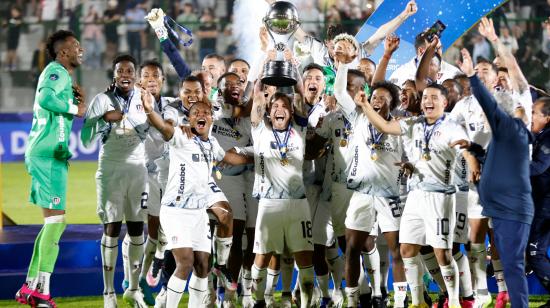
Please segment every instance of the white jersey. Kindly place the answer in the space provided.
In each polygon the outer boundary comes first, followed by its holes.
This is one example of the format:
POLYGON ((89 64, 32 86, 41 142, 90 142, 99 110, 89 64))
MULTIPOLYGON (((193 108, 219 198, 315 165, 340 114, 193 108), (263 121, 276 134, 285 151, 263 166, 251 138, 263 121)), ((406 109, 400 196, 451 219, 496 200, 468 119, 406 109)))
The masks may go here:
MULTIPOLYGON (((245 147, 251 144, 251 129, 250 118, 249 117, 236 120, 232 118, 224 118, 214 121, 212 128, 212 134, 218 141, 222 148, 226 151, 234 147, 245 147)), ((221 170, 222 174, 232 176, 242 174, 246 169, 246 165, 239 166, 227 166, 221 170)))
MULTIPOLYGON (((303 171, 304 183, 307 185, 311 185, 315 184, 320 185, 322 184, 324 179, 327 160, 327 156, 326 155, 322 157, 314 160, 304 160, 303 171)), ((323 118, 328 114, 324 101, 321 101, 310 107, 308 114, 308 122, 306 140, 309 140, 314 137, 316 128, 320 125, 323 118)))
POLYGON ((178 126, 190 124, 188 119, 189 115, 189 110, 184 106, 180 100, 176 100, 165 107, 163 114, 164 120, 171 120, 174 124, 174 126, 178 126))
POLYGON ((217 186, 209 183, 214 183, 212 175, 213 162, 223 160, 225 153, 214 137, 210 137, 206 142, 197 137, 190 138, 178 127, 176 127, 172 139, 168 141, 170 148, 170 163, 168 181, 165 193, 161 202, 162 206, 172 206, 177 208, 192 209, 200 209, 208 206, 206 196, 214 189, 218 190, 217 186))
MULTIPOLYGON (((389 80, 397 86, 401 87, 405 81, 410 80, 415 80, 416 77, 417 67, 421 60, 416 57, 408 62, 398 67, 390 76, 389 80)), ((445 61, 441 61, 441 68, 436 82, 440 84, 447 79, 451 79, 458 75, 462 73, 458 68, 450 64, 445 61)))
MULTIPOLYGON (((308 35, 304 38, 304 42, 301 45, 303 51, 309 51, 314 63, 323 66, 328 66, 334 68, 334 61, 330 58, 327 46, 320 41, 308 35)), ((355 57, 349 65, 356 68, 359 64, 359 57, 355 57)), ((360 49, 362 50, 362 46, 360 49)))
POLYGON ((391 198, 399 197, 400 193, 401 178, 400 167, 394 164, 402 160, 403 150, 403 146, 402 137, 378 133, 365 116, 361 114, 355 130, 355 136, 352 143, 353 158, 348 176, 348 188, 362 193, 380 197, 391 198))
POLYGON ((463 155, 462 153, 461 153, 456 156, 454 171, 453 183, 455 184, 460 191, 468 191, 469 189, 468 172, 468 166, 466 160, 463 155))
POLYGON ((480 145, 486 149, 489 144, 492 135, 490 127, 485 115, 477 99, 472 95, 465 97, 456 103, 450 114, 451 118, 464 127, 468 136, 469 140, 480 145))
MULTIPOLYGON (((158 173, 159 169, 155 161, 165 155, 168 150, 168 146, 164 139, 162 135, 155 127, 151 126, 145 142, 146 165, 149 173, 158 173)), ((162 99, 154 104, 154 112, 159 113, 164 119, 164 110, 168 104, 174 100, 173 98, 161 97, 162 99)))
POLYGON ((81 137, 84 145, 88 145, 97 137, 101 137, 102 145, 99 155, 99 160, 122 161, 120 162, 143 160, 145 159, 145 149, 144 144, 149 128, 146 115, 141 100, 141 91, 136 86, 129 96, 127 100, 115 94, 114 98, 116 102, 112 101, 107 94, 101 93, 95 96, 88 108, 85 117, 85 122, 81 133, 81 137), (104 114, 117 109, 124 113, 123 120, 112 123, 108 123, 103 120, 104 114))
POLYGON ((272 199, 300 199, 305 197, 305 189, 303 179, 303 166, 305 147, 305 142, 306 128, 292 124, 290 131, 278 132, 273 130, 270 124, 267 124, 262 120, 257 127, 252 127, 252 133, 255 163, 255 179, 253 195, 257 198, 272 199), (288 164, 284 165, 282 162, 282 156, 274 132, 276 133, 280 142, 285 144, 285 137, 288 133, 288 139, 286 143, 288 164))
POLYGON ((462 139, 469 140, 463 127, 445 115, 443 119, 438 120, 435 124, 430 125, 426 125, 424 116, 421 116, 400 120, 401 131, 404 139, 408 139, 412 142, 414 146, 407 154, 409 159, 413 164, 415 168, 413 175, 409 182, 409 186, 411 190, 418 189, 425 191, 448 193, 452 193, 456 190, 453 181, 455 162, 457 154, 463 151, 456 148, 449 147, 449 143, 462 139), (425 135, 431 135, 429 142, 429 160, 422 159, 424 152, 426 141, 425 135))

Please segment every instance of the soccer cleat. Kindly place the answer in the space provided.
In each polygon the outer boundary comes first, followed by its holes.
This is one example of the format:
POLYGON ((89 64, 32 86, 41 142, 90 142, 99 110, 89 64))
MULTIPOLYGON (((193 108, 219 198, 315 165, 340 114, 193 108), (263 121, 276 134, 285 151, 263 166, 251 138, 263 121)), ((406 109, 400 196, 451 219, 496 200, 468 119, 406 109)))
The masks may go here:
POLYGON ((440 293, 438 296, 438 298, 437 302, 434 302, 432 307, 435 308, 441 308, 448 307, 448 303, 446 307, 445 304, 448 300, 448 295, 444 293, 440 293))
POLYGON ((136 289, 132 290, 128 289, 124 292, 123 297, 124 301, 129 305, 135 308, 146 308, 148 307, 143 298, 143 294, 140 289, 136 289))
POLYGON ((503 291, 498 293, 495 304, 495 308, 505 308, 510 299, 507 291, 503 291))
POLYGON ((471 298, 462 298, 462 300, 460 302, 462 308, 474 308, 475 304, 475 300, 473 296, 469 297, 471 298))
POLYGON ((30 294, 28 298, 28 302, 31 303, 31 307, 42 308, 56 308, 57 306, 50 294, 48 295, 42 294, 35 290, 30 294))
POLYGON ((342 308, 344 304, 344 297, 343 290, 340 288, 333 290, 331 298, 332 298, 333 306, 335 308, 342 308))
POLYGON ((296 306, 301 307, 301 300, 300 289, 298 288, 294 288, 292 292, 292 301, 296 306))
POLYGON ((215 264, 213 270, 214 274, 220 279, 224 288, 230 291, 236 291, 237 289, 237 282, 233 282, 229 271, 225 265, 219 265, 215 264))
MULTIPOLYGON (((281 301, 280 308, 291 308, 292 306, 292 296, 290 292, 283 292, 281 296, 281 301)), ((244 308, 244 306, 242 307, 244 308)))
POLYGON ((147 282, 143 277, 139 282, 139 286, 141 289, 144 296, 144 300, 147 305, 150 306, 154 306, 155 304, 155 299, 153 295, 152 291, 147 282))
POLYGON ((427 307, 432 307, 433 303, 433 302, 430 296, 429 297, 429 293, 425 290, 424 290, 423 294, 424 302, 429 306, 427 307))
POLYGON ((123 291, 126 291, 128 289, 129 285, 129 281, 127 280, 123 280, 121 284, 123 291))
POLYGON ((157 295, 156 299, 155 300, 155 304, 154 308, 166 308, 167 292, 167 290, 163 287, 157 295))
POLYGON ((28 301, 29 297, 33 292, 34 291, 28 288, 28 284, 25 282, 20 289, 16 292, 15 299, 18 302, 24 305, 26 305, 28 304, 32 306, 32 305, 33 304, 28 301))
POLYGON ((385 300, 380 296, 375 296, 373 297, 372 298, 372 307, 375 308, 387 308, 385 300))
POLYGON ((368 294, 360 294, 359 297, 359 304, 361 308, 371 308, 373 307, 372 302, 372 294, 370 293, 366 293, 368 294))
POLYGON ((254 300, 251 295, 243 295, 242 298, 242 307, 245 308, 253 308, 255 304, 254 300))
POLYGON ((319 307, 322 308, 327 308, 332 307, 332 299, 329 297, 323 297, 321 299, 319 307))
POLYGON ((117 308, 117 298, 115 293, 113 292, 111 292, 103 295, 104 303, 104 308, 117 308))
POLYGON ((257 300, 255 304, 254 304, 253 308, 266 308, 266 304, 264 300, 259 300, 258 302, 257 300))
POLYGON ((146 279, 149 286, 153 288, 157 286, 159 282, 161 277, 160 272, 162 270, 164 263, 164 259, 159 259, 155 257, 154 258, 152 264, 152 265, 147 273, 146 279))
POLYGON ((427 303, 423 302, 423 303, 418 304, 420 305, 410 305, 407 307, 412 308, 429 308, 429 307, 427 303))
POLYGON ((388 294, 386 287, 381 287, 382 298, 384 301, 387 308, 388 305, 390 300, 388 294))
POLYGON ((475 297, 475 308, 486 308, 490 306, 493 300, 491 294, 481 295, 482 294, 477 294, 475 297))

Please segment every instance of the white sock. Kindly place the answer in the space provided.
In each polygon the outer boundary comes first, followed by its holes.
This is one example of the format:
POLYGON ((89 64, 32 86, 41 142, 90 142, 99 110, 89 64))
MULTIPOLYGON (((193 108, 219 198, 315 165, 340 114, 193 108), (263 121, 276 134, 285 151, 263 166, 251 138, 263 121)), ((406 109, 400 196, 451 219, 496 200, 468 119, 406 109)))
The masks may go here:
POLYGON ((251 270, 250 270, 243 268, 242 271, 242 292, 243 296, 251 296, 252 283, 252 279, 251 270))
POLYGON ((385 288, 387 290, 389 274, 389 269, 390 265, 388 249, 387 245, 378 245, 378 249, 380 258, 380 268, 381 284, 381 288, 385 288))
POLYGON ((293 275, 294 273, 294 259, 291 257, 285 256, 281 256, 281 268, 280 268, 282 284, 282 292, 291 292, 293 275))
POLYGON ((128 250, 129 248, 130 243, 130 239, 128 234, 126 234, 123 240, 122 245, 122 249, 121 249, 123 261, 124 279, 125 281, 129 281, 129 274, 131 270, 129 264, 128 250))
POLYGON ((329 287, 329 275, 328 273, 324 275, 317 275, 317 280, 321 294, 321 297, 324 298, 330 298, 329 287))
POLYGON ((51 273, 45 272, 41 272, 41 270, 38 274, 38 284, 40 285, 39 292, 45 295, 51 294, 50 293, 50 279, 51 273))
POLYGON ((35 290, 37 286, 38 282, 38 276, 34 278, 29 278, 27 277, 26 281, 28 286, 27 287, 31 290, 35 290))
POLYGON ((469 264, 467 259, 465 255, 463 255, 460 251, 452 256, 457 264, 458 268, 459 274, 458 273, 460 287, 459 288, 461 297, 468 297, 473 295, 471 275, 469 264))
POLYGON ((434 253, 432 252, 430 253, 422 256, 424 263, 430 274, 435 281, 442 293, 443 292, 448 291, 446 290, 446 286, 441 273, 441 270, 434 253))
POLYGON ((313 265, 312 265, 308 267, 299 268, 299 283, 300 287, 301 307, 304 308, 310 308, 312 299, 314 284, 314 272, 313 265))
POLYGON ((371 294, 372 292, 372 290, 369 284, 368 276, 366 274, 362 266, 360 268, 360 274, 358 280, 359 293, 360 295, 367 294, 371 294))
POLYGON ((140 278, 144 279, 145 278, 153 260, 153 258, 155 254, 157 245, 158 245, 158 240, 151 238, 148 234, 147 239, 145 245, 143 257, 143 261, 140 276, 140 278))
POLYGON ((344 262, 343 258, 339 254, 337 247, 327 248, 327 259, 331 273, 335 289, 340 289, 342 285, 343 274, 344 270, 344 262))
POLYGON ((410 258, 402 258, 404 264, 406 279, 408 284, 411 291, 411 299, 413 305, 419 305, 424 302, 423 294, 424 288, 423 279, 422 281, 423 273, 423 268, 419 254, 414 257, 410 258))
POLYGON ((252 284, 256 301, 257 301, 265 300, 264 293, 265 295, 266 284, 267 272, 266 268, 261 269, 259 268, 254 264, 252 266, 251 272, 252 280, 252 284))
POLYGON ((215 244, 217 261, 218 265, 226 265, 229 257, 230 251, 232 244, 232 237, 233 239, 232 235, 231 237, 222 238, 218 237, 215 237, 215 244))
POLYGON ((395 282, 397 283, 393 283, 394 295, 394 307, 398 308, 402 308, 406 306, 404 302, 406 298, 407 292, 407 282, 395 282))
POLYGON ((366 253, 363 253, 363 263, 372 280, 371 279, 371 283, 373 290, 373 296, 381 296, 381 286, 380 263, 380 256, 378 250, 375 245, 374 249, 366 253))
POLYGON ((184 291, 187 281, 179 278, 174 275, 172 275, 169 280, 167 286, 167 292, 166 307, 177 307, 180 301, 184 291))
POLYGON ((104 234, 101 240, 101 253, 103 269, 104 294, 115 293, 114 284, 114 277, 116 266, 116 262, 118 254, 118 237, 113 237, 107 236, 104 234))
POLYGON ((268 268, 267 271, 266 284, 266 288, 264 292, 264 296, 267 297, 273 297, 274 291, 276 288, 278 283, 280 272, 279 270, 276 270, 268 268))
POLYGON ((130 270, 129 275, 129 289, 133 290, 139 288, 139 277, 141 270, 141 263, 143 258, 144 250, 144 240, 142 235, 138 236, 130 236, 130 244, 128 247, 128 258, 130 270))
POLYGON ((494 271, 494 275, 497 283, 498 291, 499 292, 503 292, 507 291, 507 287, 504 278, 504 274, 502 264, 500 260, 501 259, 497 260, 492 260, 494 271))
POLYGON ((159 227, 158 238, 158 240, 155 253, 155 258, 160 259, 164 259, 164 255, 167 243, 167 240, 165 235, 161 227, 159 227))
POLYGON ((486 273, 486 261, 487 253, 486 248, 484 243, 472 243, 470 249, 469 255, 470 269, 472 270, 475 289, 477 294, 487 295, 488 291, 486 273))
POLYGON ((347 300, 347 307, 357 307, 358 303, 359 293, 359 287, 346 287, 345 290, 345 292, 347 300))
POLYGON ((209 301, 208 295, 209 285, 209 281, 208 277, 202 278, 197 277, 194 272, 189 282, 189 288, 188 286, 189 294, 189 298, 188 307, 204 307, 209 301))
POLYGON ((449 306, 451 307, 456 306, 460 307, 459 296, 459 283, 457 283, 458 279, 458 268, 457 264, 454 259, 451 259, 450 265, 440 266, 442 276, 443 276, 445 284, 447 289, 449 301, 449 306))

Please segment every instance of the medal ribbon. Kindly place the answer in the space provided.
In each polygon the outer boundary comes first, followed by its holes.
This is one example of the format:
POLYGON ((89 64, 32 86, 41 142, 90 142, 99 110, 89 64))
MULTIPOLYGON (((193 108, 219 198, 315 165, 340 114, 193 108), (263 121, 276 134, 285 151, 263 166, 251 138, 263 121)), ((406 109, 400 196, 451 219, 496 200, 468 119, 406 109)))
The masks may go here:
POLYGON ((281 156, 281 161, 287 159, 287 153, 288 151, 287 146, 290 134, 290 132, 292 128, 292 124, 290 124, 285 132, 284 141, 282 144, 276 130, 273 130, 273 133, 276 140, 279 152, 281 156))
POLYGON ((343 138, 347 141, 348 141, 349 135, 351 131, 351 124, 347 119, 345 116, 343 117, 344 125, 343 138))
POLYGON ((192 34, 191 30, 179 24, 170 17, 169 16, 165 16, 164 20, 167 30, 169 30, 172 35, 185 47, 189 46, 193 43, 192 34), (178 35, 177 31, 172 28, 171 25, 172 25, 176 27, 181 31, 190 37, 187 41, 184 40, 180 38, 180 35, 178 35))
POLYGON ((382 133, 377 132, 377 130, 371 125, 373 124, 369 124, 368 126, 370 134, 371 134, 372 141, 371 146, 371 155, 375 153, 376 151, 376 146, 380 144, 380 141, 384 134, 382 133))
POLYGON ((445 115, 443 115, 434 123, 431 130, 426 128, 428 128, 428 124, 426 120, 424 120, 423 127, 424 134, 425 144, 423 151, 424 153, 428 153, 430 152, 429 147, 429 143, 433 134, 433 133, 436 129, 443 121, 445 119, 445 115))

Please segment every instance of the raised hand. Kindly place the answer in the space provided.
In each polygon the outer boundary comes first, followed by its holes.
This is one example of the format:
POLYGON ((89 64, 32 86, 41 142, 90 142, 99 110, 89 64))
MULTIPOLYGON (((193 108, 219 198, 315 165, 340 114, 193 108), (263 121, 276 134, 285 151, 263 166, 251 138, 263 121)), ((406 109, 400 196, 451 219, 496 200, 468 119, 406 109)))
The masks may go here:
POLYGON ((268 32, 265 26, 261 26, 260 29, 259 34, 260 40, 261 50, 265 52, 267 50, 269 43, 269 41, 268 32))
POLYGON ((145 17, 145 18, 149 23, 153 29, 156 29, 161 27, 164 26, 164 20, 165 14, 161 8, 153 8, 145 17))
POLYGON ((154 111, 154 108, 152 100, 152 96, 145 88, 141 87, 140 89, 141 95, 141 100, 146 114, 150 113, 154 111))
POLYGON ((408 2, 405 8, 402 12, 401 14, 406 18, 407 18, 413 15, 417 12, 418 8, 416 2, 413 0, 412 0, 408 2))
POLYGON ((494 42, 498 40, 498 36, 497 36, 493 25, 493 21, 492 20, 485 17, 484 16, 479 24, 479 28, 478 29, 480 34, 489 40, 489 41, 494 42))
POLYGON ((400 38, 395 35, 393 33, 386 36, 384 43, 384 48, 385 54, 389 55, 393 54, 394 51, 398 49, 400 42, 400 38))
POLYGON ((476 74, 475 73, 475 72, 472 59, 470 54, 467 49, 463 48, 461 51, 462 59, 462 61, 457 61, 457 64, 463 73, 470 77, 476 74))

